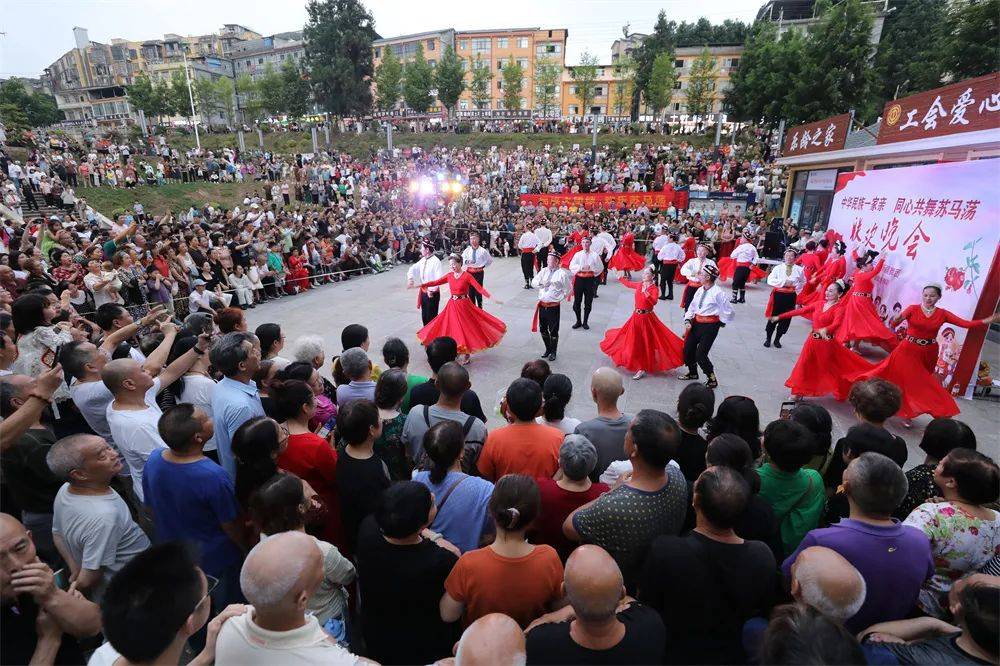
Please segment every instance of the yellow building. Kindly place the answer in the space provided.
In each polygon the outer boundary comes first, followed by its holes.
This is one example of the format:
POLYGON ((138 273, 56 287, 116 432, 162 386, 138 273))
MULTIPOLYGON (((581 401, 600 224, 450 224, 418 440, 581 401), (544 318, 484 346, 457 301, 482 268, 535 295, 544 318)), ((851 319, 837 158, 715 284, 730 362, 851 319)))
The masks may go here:
POLYGON ((561 112, 564 118, 572 118, 597 114, 603 116, 628 116, 630 112, 631 86, 623 81, 623 77, 613 64, 597 65, 597 75, 592 87, 592 94, 588 107, 584 110, 580 92, 580 86, 572 75, 578 66, 568 66, 564 68, 561 82, 562 90, 561 112))
MULTIPOLYGON (((730 85, 730 77, 738 67, 744 48, 741 44, 729 46, 709 46, 708 51, 715 64, 714 75, 712 113, 722 113, 723 98, 730 85)), ((687 113, 686 102, 686 91, 690 83, 692 68, 705 47, 677 47, 675 51, 675 70, 678 76, 670 107, 666 110, 668 114, 683 114, 687 113)))
MULTIPOLYGON (((373 61, 376 72, 384 57, 387 49, 391 49, 399 61, 404 64, 411 61, 415 56, 418 45, 423 49, 424 57, 431 67, 435 67, 447 46, 455 47, 455 32, 452 28, 438 31, 431 31, 376 40, 372 42, 373 54, 373 61)), ((429 112, 434 113, 440 112, 442 108, 436 98, 429 112)), ((401 100, 396 106, 402 106, 401 100)), ((372 84, 374 93, 374 80, 372 84)))

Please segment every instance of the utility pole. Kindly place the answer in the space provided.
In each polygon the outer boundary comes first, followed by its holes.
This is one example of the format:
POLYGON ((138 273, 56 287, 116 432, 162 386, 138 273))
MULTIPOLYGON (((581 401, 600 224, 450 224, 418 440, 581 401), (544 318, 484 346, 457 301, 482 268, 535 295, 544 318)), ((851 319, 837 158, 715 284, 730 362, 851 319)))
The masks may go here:
POLYGON ((596 166, 597 136, 599 131, 598 126, 599 115, 594 113, 593 118, 592 147, 591 148, 591 164, 592 168, 596 166))
POLYGON ((189 99, 192 119, 194 126, 196 141, 196 145, 199 151, 201 149, 199 132, 198 129, 198 122, 196 114, 191 83, 186 56, 186 52, 182 46, 183 63, 185 78, 189 95, 189 99))

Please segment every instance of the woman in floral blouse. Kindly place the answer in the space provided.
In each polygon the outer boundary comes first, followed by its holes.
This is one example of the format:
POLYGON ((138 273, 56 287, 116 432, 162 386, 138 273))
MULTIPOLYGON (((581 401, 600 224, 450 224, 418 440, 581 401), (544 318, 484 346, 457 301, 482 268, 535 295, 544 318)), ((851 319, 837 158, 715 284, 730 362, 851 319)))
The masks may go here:
POLYGON ((934 482, 941 491, 944 502, 920 504, 905 520, 905 524, 921 529, 931 542, 936 573, 925 582, 918 599, 919 606, 926 614, 945 620, 948 614, 948 594, 954 582, 968 574, 978 572, 1000 554, 1000 515, 983 505, 997 501, 1000 496, 1000 467, 990 458, 973 450, 960 448, 952 451, 934 469, 934 482))
POLYGON ((918 447, 926 453, 925 461, 907 471, 908 492, 893 515, 897 519, 903 520, 918 506, 941 494, 934 484, 934 471, 940 461, 952 450, 958 448, 977 449, 976 437, 971 428, 963 422, 949 418, 935 418, 927 426, 918 447))

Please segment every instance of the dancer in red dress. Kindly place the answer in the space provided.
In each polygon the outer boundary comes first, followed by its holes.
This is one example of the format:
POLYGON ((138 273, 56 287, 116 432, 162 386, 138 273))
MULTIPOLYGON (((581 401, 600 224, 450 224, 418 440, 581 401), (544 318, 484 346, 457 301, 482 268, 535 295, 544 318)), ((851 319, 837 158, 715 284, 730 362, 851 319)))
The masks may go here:
POLYGON ((799 303, 807 303, 811 301, 820 283, 812 283, 812 278, 822 267, 822 263, 816 249, 816 243, 813 241, 808 241, 804 247, 804 251, 795 262, 803 268, 806 284, 798 296, 799 303))
POLYGON ((619 276, 619 281, 628 288, 634 290, 635 310, 622 327, 609 329, 600 345, 601 349, 618 365, 635 372, 633 379, 638 380, 644 377, 647 372, 663 372, 683 365, 683 341, 661 322, 653 311, 659 292, 654 280, 652 269, 647 267, 642 271, 642 282, 629 281, 619 276))
MULTIPOLYGON (((827 287, 834 282, 845 278, 847 265, 845 256, 846 246, 843 241, 837 240, 831 243, 827 261, 811 278, 813 284, 811 293, 804 301, 800 298, 800 305, 804 306, 816 302, 820 302, 826 292, 827 287)), ((821 252, 817 251, 817 257, 821 252)))
POLYGON ((631 279, 631 271, 638 271, 643 269, 645 265, 645 258, 641 255, 635 252, 634 246, 635 236, 630 227, 622 237, 620 246, 608 263, 608 269, 623 271, 626 279, 631 279))
POLYGON ((891 322, 894 326, 904 319, 908 323, 905 337, 883 361, 870 370, 847 376, 850 382, 879 377, 895 384, 902 389, 902 405, 897 415, 906 420, 925 413, 937 418, 955 416, 960 411, 954 399, 934 374, 939 352, 937 340, 938 330, 945 324, 967 328, 986 326, 998 320, 998 315, 979 320, 966 320, 936 305, 942 294, 941 286, 933 284, 923 288, 921 305, 911 305, 891 322))
POLYGON ((772 323, 798 316, 808 315, 812 322, 812 333, 803 346, 797 361, 785 384, 790 389, 794 399, 806 396, 818 397, 832 394, 839 400, 846 399, 851 383, 845 377, 869 370, 874 366, 860 356, 848 350, 833 337, 843 320, 844 308, 838 306, 840 298, 846 290, 845 282, 839 280, 826 287, 825 300, 767 318, 772 323))
POLYGON ((455 339, 459 353, 465 354, 464 362, 468 363, 471 354, 497 345, 506 333, 506 326, 504 322, 474 305, 469 298, 469 290, 475 290, 487 298, 492 298, 482 285, 467 272, 462 270, 463 261, 460 255, 452 254, 449 258, 450 272, 443 277, 413 287, 426 288, 448 284, 451 294, 450 298, 442 312, 429 323, 419 330, 416 336, 424 346, 437 337, 447 336, 455 339))
POLYGON ((563 255, 561 262, 561 266, 568 269, 573 256, 582 249, 582 239, 586 237, 590 237, 590 233, 585 224, 581 224, 580 229, 573 231, 568 238, 573 242, 573 246, 563 255))
POLYGON ((856 259, 857 270, 853 275, 850 290, 841 304, 845 310, 841 326, 837 329, 836 340, 850 348, 857 347, 860 342, 869 342, 890 350, 898 343, 897 337, 878 316, 873 301, 874 280, 883 268, 885 261, 883 256, 872 267, 872 262, 879 253, 870 249, 864 256, 856 259))

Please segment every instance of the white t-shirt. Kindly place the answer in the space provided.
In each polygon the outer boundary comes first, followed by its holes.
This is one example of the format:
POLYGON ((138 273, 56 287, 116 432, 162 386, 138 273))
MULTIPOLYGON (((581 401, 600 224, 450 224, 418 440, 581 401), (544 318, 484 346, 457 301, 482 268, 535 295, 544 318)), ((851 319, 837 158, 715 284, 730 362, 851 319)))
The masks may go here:
POLYGON ((95 433, 114 446, 113 437, 108 423, 107 414, 108 407, 114 399, 113 395, 107 388, 103 382, 98 380, 91 382, 74 382, 70 388, 71 398, 84 417, 87 423, 95 433))
POLYGON ((158 421, 162 412, 154 400, 161 387, 160 379, 156 378, 153 385, 145 395, 144 400, 148 407, 142 411, 114 410, 113 401, 107 405, 107 419, 112 435, 128 466, 133 480, 133 488, 139 500, 143 501, 142 480, 142 472, 149 455, 158 448, 167 448, 158 431, 158 421))
MULTIPOLYGON (((183 388, 181 392, 179 402, 192 404, 206 413, 209 418, 213 418, 211 399, 216 382, 210 378, 199 374, 188 374, 183 377, 183 388)), ((204 451, 216 451, 217 446, 213 437, 203 447, 204 451)))
POLYGON ((106 642, 94 651, 87 663, 87 666, 114 666, 115 663, 122 655, 116 651, 110 643, 106 642))
POLYGON ((216 645, 216 664, 223 666, 233 665, 250 666, 254 665, 267 666, 274 664, 322 664, 330 666, 353 666, 359 662, 357 657, 338 645, 323 630, 314 616, 307 616, 305 625, 294 630, 279 632, 263 629, 255 624, 251 616, 253 612, 252 607, 250 612, 229 619, 222 627, 216 645))

